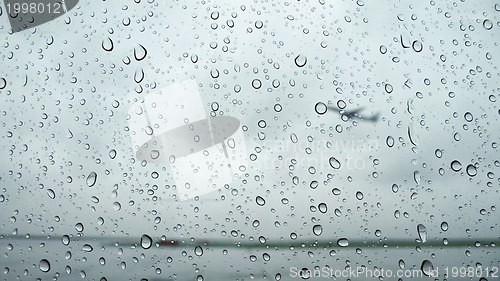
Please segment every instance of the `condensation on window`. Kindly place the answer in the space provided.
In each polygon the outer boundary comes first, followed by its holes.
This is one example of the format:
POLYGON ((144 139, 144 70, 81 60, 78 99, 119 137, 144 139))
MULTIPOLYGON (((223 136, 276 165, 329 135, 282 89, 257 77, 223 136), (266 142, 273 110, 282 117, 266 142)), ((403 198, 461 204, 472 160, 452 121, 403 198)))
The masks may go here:
POLYGON ((50 1, 2 0, 0 4, 0 280, 277 280, 405 280, 425 278, 440 280, 498 280, 500 263, 498 210, 500 178, 499 83, 500 1, 339 1, 317 0, 273 1, 175 1, 153 0, 100 1, 80 0, 50 1), (62 5, 61 13, 56 13, 55 6, 62 5))

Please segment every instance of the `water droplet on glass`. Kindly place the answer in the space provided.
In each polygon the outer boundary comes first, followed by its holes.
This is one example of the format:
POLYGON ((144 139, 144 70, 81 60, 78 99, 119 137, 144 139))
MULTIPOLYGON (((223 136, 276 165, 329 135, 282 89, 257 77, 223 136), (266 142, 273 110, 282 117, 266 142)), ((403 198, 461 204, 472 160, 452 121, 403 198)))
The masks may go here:
POLYGON ((84 252, 91 252, 93 251, 93 247, 91 245, 87 244, 85 244, 82 249, 84 252))
POLYGON ((114 48, 114 44, 111 38, 107 37, 109 38, 102 40, 102 45, 101 43, 103 50, 104 50, 108 52, 111 52, 114 48))
POLYGON ((303 55, 298 55, 295 59, 295 63, 298 67, 302 67, 306 65, 307 62, 307 58, 303 55))
POLYGON ((356 193, 356 197, 358 200, 362 200, 364 196, 362 192, 358 191, 356 193))
POLYGON ((488 30, 491 30, 493 28, 493 24, 489 19, 485 19, 483 22, 483 27, 488 30))
POLYGON ((399 186, 397 184, 393 184, 392 187, 392 191, 395 193, 397 193, 399 189, 399 186))
POLYGON ((84 227, 82 223, 78 223, 75 225, 75 229, 79 232, 82 232, 84 229, 84 227))
POLYGON ((398 265, 400 269, 404 269, 405 265, 405 264, 404 260, 400 259, 398 263, 398 265))
POLYGON ((387 53, 387 49, 386 46, 382 45, 381 45, 379 49, 381 53, 382 54, 386 54, 387 53))
POLYGON ((443 231, 447 231, 448 229, 448 223, 446 222, 442 222, 441 224, 441 228, 443 231))
POLYGON ((261 85, 262 87, 262 83, 259 79, 255 79, 252 81, 252 85, 254 89, 260 89, 261 85))
POLYGON ((138 47, 134 48, 134 57, 137 61, 141 61, 142 60, 146 57, 147 53, 147 50, 144 46, 140 45, 138 47))
POLYGON ((152 238, 149 236, 145 234, 143 236, 142 234, 141 241, 141 246, 143 249, 147 249, 151 248, 152 244, 152 238))
POLYGON ((203 250, 201 246, 196 246, 194 250, 195 255, 198 256, 202 256, 203 254, 203 250))
MULTIPOLYGON (((431 276, 433 274, 434 268, 432 263, 428 260, 424 260, 422 263, 421 268, 422 271, 425 276, 431 276)), ((436 275, 435 277, 437 277, 436 275)))
POLYGON ((349 242, 347 238, 341 238, 337 240, 337 245, 341 247, 347 247, 349 244, 349 242))
POLYGON ((69 246, 70 241, 70 237, 67 235, 65 235, 62 237, 62 241, 63 245, 67 246, 68 244, 69 246))
POLYGON ((341 165, 341 163, 334 157, 330 157, 329 159, 329 163, 332 168, 335 169, 340 169, 341 165))
POLYGON ((55 199, 56 195, 54 191, 55 190, 49 189, 48 188, 47 193, 50 199, 55 199))
POLYGON ((318 102, 315 106, 315 110, 317 114, 322 115, 326 113, 327 111, 327 106, 322 102, 318 102))
POLYGON ((97 174, 95 172, 91 172, 88 176, 86 180, 86 183, 88 187, 90 187, 94 186, 97 180, 97 174))
POLYGON ((157 159, 160 155, 160 152, 157 150, 152 150, 150 153, 150 157, 153 159, 157 159))
POLYGON ((442 150, 438 149, 435 150, 435 155, 437 158, 441 158, 442 156, 442 150))
POLYGON ((320 203, 318 206, 319 211, 322 213, 326 213, 327 211, 327 205, 324 203, 320 203))
POLYGON ((266 205, 265 204, 266 202, 264 198, 260 196, 257 196, 256 199, 256 203, 260 206, 266 205))
POLYGON ((471 164, 469 164, 466 169, 467 174, 471 177, 473 177, 477 175, 477 170, 475 166, 471 164))
POLYGON ((5 88, 7 84, 7 82, 5 78, 0 78, 0 90, 5 88))
POLYGON ((470 112, 466 112, 464 115, 465 120, 468 122, 474 121, 473 120, 473 116, 470 112))
POLYGON ((121 208, 121 204, 118 202, 114 202, 113 204, 113 208, 115 211, 119 211, 121 208))
POLYGON ((113 149, 109 151, 109 156, 111 159, 115 159, 115 158, 117 154, 116 150, 113 149))
POLYGON ((41 259, 39 263, 39 267, 42 272, 46 272, 50 271, 50 264, 48 260, 44 259, 41 259))
POLYGON ((316 236, 320 236, 321 235, 323 230, 321 225, 314 225, 313 228, 313 232, 316 236))
POLYGON ((393 137, 392 136, 388 136, 386 140, 386 143, 388 147, 392 147, 394 146, 394 142, 395 142, 393 137))
POLYGON ((451 162, 451 169, 456 172, 460 171, 462 167, 462 164, 457 160, 455 160, 451 162))
POLYGON ((390 92, 391 94, 393 90, 393 86, 392 85, 387 83, 386 85, 385 83, 385 91, 390 94, 390 92))
POLYGON ((418 224, 417 227, 417 231, 420 239, 422 243, 425 243, 427 238, 427 234, 426 227, 422 224, 418 224))

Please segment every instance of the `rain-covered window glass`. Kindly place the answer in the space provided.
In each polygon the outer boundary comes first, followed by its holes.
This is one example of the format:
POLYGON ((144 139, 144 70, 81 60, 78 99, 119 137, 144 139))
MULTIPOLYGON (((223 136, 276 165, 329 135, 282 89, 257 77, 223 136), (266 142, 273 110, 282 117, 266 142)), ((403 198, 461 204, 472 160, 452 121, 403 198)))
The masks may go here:
POLYGON ((316 0, 266 1, 201 0, 197 1, 151 0, 0 0, 0 280, 327 280, 499 280, 500 202, 500 2, 492 0, 420 1, 316 0))

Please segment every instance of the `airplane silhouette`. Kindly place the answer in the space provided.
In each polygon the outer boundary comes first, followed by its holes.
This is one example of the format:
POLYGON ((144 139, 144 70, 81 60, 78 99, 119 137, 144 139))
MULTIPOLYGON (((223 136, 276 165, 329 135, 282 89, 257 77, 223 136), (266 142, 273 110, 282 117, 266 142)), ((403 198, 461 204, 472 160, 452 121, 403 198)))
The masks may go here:
POLYGON ((369 117, 366 117, 359 114, 357 114, 365 108, 363 107, 350 111, 342 110, 334 106, 327 106, 328 110, 332 110, 339 113, 341 116, 345 116, 350 119, 355 118, 362 120, 374 122, 377 122, 380 114, 379 112, 369 117))

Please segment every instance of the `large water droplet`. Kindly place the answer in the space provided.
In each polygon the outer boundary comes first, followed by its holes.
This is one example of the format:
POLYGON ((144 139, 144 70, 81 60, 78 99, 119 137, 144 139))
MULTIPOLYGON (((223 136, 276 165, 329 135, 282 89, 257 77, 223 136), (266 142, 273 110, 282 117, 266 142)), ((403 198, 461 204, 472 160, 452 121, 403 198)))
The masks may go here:
POLYGON ((334 157, 330 157, 329 159, 329 163, 331 167, 335 169, 339 169, 341 166, 341 164, 339 160, 338 160, 334 157))
POLYGON ((88 187, 90 187, 94 186, 97 180, 97 174, 95 172, 91 172, 88 176, 86 180, 86 183, 88 187))
POLYGON ((362 192, 358 191, 356 193, 356 197, 358 200, 362 200, 364 196, 362 192))
POLYGON ((0 78, 0 90, 5 88, 7 84, 7 82, 5 78, 0 78))
POLYGON ((388 147, 393 147, 395 142, 393 137, 392 136, 388 136, 386 140, 386 143, 388 147))
POLYGON ((493 24, 489 19, 485 19, 483 22, 483 27, 488 30, 491 30, 493 28, 493 24))
POLYGON ((264 198, 260 196, 257 196, 256 199, 256 203, 260 206, 266 205, 265 204, 266 202, 264 198))
POLYGON ((460 171, 462 167, 462 164, 457 160, 455 160, 451 162, 451 169, 456 172, 460 171))
POLYGON ((400 259, 398 263, 400 269, 404 269, 405 265, 405 264, 404 260, 400 259))
POLYGON ((321 225, 314 225, 313 228, 313 232, 316 236, 320 236, 321 235, 323 230, 321 225))
POLYGON ((471 177, 473 177, 477 175, 477 171, 474 165, 470 164, 469 164, 466 169, 467 174, 471 177))
POLYGON ((418 224, 417 226, 417 230, 419 237, 423 244, 424 243, 425 243, 427 238, 427 234, 426 227, 422 224, 418 224))
POLYGON ((103 50, 108 51, 106 52, 111 52, 114 48, 114 44, 111 38, 107 37, 109 38, 103 40, 102 42, 102 46, 103 50))
POLYGON ((138 47, 134 48, 134 57, 137 61, 141 61, 142 60, 146 57, 147 53, 147 50, 144 46, 140 45, 138 47))
POLYGON ((337 240, 337 245, 341 247, 347 247, 349 244, 349 242, 347 238, 341 238, 337 240))
POLYGON ((84 252, 91 252, 93 251, 93 247, 91 245, 87 244, 85 244, 82 249, 84 252))
POLYGON ((307 62, 307 58, 303 55, 298 55, 295 59, 295 63, 298 67, 302 67, 306 65, 307 62))
POLYGON ((315 106, 315 110, 317 114, 322 115, 326 113, 327 111, 327 106, 322 102, 318 102, 315 106))
MULTIPOLYGON (((422 263, 421 268, 422 271, 425 276, 432 276, 434 273, 434 268, 432 263, 428 260, 424 260, 422 263)), ((436 275, 435 277, 437 277, 436 275)))
POLYGON ((448 229, 448 223, 446 222, 442 222, 441 224, 441 228, 443 231, 447 231, 448 229))
POLYGON ((52 189, 48 189, 47 192, 48 195, 50 199, 55 199, 56 195, 54 191, 52 189))
POLYGON ((319 211, 322 213, 326 213, 327 211, 327 205, 324 203, 320 203, 318 206, 319 211))
POLYGON ((141 241, 141 246, 143 249, 147 249, 151 248, 152 244, 152 238, 149 236, 145 234, 143 236, 142 234, 141 241))
POLYGON ((75 229, 79 232, 82 232, 84 229, 84 227, 82 223, 78 223, 75 225, 75 229))
POLYGON ((46 272, 50 271, 50 262, 48 260, 44 259, 41 259, 39 263, 39 267, 42 272, 46 272))
POLYGON ((196 246, 194 250, 195 255, 198 256, 202 256, 203 254, 203 250, 201 246, 196 246))

